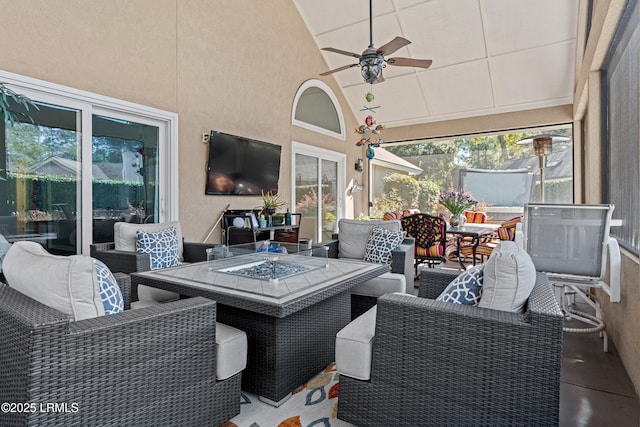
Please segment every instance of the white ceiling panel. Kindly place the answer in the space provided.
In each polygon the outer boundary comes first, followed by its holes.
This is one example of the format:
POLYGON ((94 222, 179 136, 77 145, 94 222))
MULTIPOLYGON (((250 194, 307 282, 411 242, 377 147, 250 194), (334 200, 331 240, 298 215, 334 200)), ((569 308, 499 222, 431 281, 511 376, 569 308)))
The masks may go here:
MULTIPOLYGON (((312 35, 317 36, 326 32, 349 26, 357 22, 366 21, 368 27, 369 13, 369 2, 365 0, 294 0, 294 3, 305 21, 312 35)), ((373 4, 373 13, 374 17, 394 12, 394 7, 391 0, 375 0, 373 4)))
POLYGON ((488 53, 493 56, 575 39, 577 28, 577 19, 567 20, 567 17, 578 17, 578 2, 569 0, 481 0, 487 38, 488 53))
POLYGON ((491 79, 486 59, 467 63, 454 65, 449 67, 430 70, 418 74, 425 96, 428 101, 431 112, 435 115, 445 115, 465 111, 484 110, 494 107, 491 79))
POLYGON ((573 57, 566 55, 566 51, 575 51, 575 41, 570 41, 500 56, 493 58, 491 65, 491 71, 494 81, 497 106, 512 105, 571 97, 573 89, 573 79, 575 63, 573 57))
POLYGON ((363 122, 367 115, 372 114, 368 111, 361 111, 365 106, 370 107, 380 106, 373 115, 379 123, 392 126, 392 122, 430 116, 423 96, 415 96, 415 93, 422 93, 416 74, 387 79, 383 84, 377 84, 372 86, 365 83, 361 85, 345 88, 345 93, 348 97, 352 108, 356 113, 356 117, 359 122, 363 122), (370 90, 376 98, 371 102, 367 102, 365 96, 370 90), (397 102, 400 98, 404 102, 397 102))
MULTIPOLYGON (((373 86, 374 104, 383 106, 375 115, 377 120, 391 127, 566 104, 572 102, 578 8, 578 0, 374 0, 374 46, 379 47, 398 36, 405 37, 413 43, 388 56, 434 60, 429 70, 410 67, 388 66, 382 71, 386 81, 373 86)), ((369 2, 365 0, 293 0, 319 48, 330 47, 361 54, 369 45, 369 2)), ((372 87, 364 83, 358 66, 323 78, 335 78, 355 116, 362 121, 368 113, 359 111, 366 103, 364 96, 372 87)), ((323 71, 357 63, 359 59, 321 50, 327 64, 323 71)))
POLYGON ((422 59, 432 59, 434 68, 442 67, 457 63, 480 59, 486 57, 480 13, 477 0, 435 0, 400 11, 398 14, 407 38, 413 42, 408 46, 413 58, 422 59))

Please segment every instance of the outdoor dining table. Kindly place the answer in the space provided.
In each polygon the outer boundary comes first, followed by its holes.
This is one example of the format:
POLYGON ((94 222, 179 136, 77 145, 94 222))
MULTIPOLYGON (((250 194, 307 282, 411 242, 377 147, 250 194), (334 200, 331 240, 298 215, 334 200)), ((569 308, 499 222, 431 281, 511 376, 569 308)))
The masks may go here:
POLYGON ((456 226, 447 229, 447 233, 455 235, 458 255, 458 261, 462 269, 466 271, 466 267, 464 264, 460 255, 462 247, 462 242, 464 238, 471 238, 473 265, 476 265, 476 251, 481 238, 491 234, 500 227, 500 224, 486 223, 468 223, 456 226))

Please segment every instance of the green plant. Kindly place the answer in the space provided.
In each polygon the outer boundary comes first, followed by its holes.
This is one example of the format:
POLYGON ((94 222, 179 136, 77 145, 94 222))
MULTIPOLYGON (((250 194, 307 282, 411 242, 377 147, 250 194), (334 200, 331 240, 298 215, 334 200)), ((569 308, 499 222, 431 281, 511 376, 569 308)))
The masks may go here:
POLYGON ((325 215, 325 221, 330 222, 335 222, 336 220, 336 216, 331 212, 327 212, 325 215))
POLYGON ((31 123, 35 123, 32 118, 28 113, 30 107, 32 107, 39 111, 38 106, 29 98, 23 95, 17 93, 7 87, 4 83, 0 83, 0 115, 4 115, 5 118, 9 123, 12 128, 15 122, 23 121, 23 119, 28 119, 31 123), (11 100, 23 108, 27 112, 15 111, 11 108, 10 102, 11 100))
POLYGON ((262 192, 263 210, 270 209, 278 209, 286 204, 280 200, 278 193, 275 194, 270 191, 266 193, 263 190, 262 192))

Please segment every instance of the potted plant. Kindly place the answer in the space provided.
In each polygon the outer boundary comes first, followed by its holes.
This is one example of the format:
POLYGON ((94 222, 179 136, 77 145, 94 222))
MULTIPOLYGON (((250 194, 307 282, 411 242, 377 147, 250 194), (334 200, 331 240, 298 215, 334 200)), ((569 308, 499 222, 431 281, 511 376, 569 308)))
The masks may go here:
POLYGON ((266 216, 274 215, 278 208, 279 208, 285 204, 279 199, 279 195, 277 193, 275 194, 270 191, 266 192, 262 191, 262 200, 263 202, 262 213, 266 216))
POLYGON ((327 212, 324 217, 325 221, 325 229, 328 231, 335 231, 336 217, 332 212, 327 212))
POLYGON ((279 226, 284 224, 285 219, 285 215, 281 213, 277 213, 272 216, 272 225, 275 226, 279 226))

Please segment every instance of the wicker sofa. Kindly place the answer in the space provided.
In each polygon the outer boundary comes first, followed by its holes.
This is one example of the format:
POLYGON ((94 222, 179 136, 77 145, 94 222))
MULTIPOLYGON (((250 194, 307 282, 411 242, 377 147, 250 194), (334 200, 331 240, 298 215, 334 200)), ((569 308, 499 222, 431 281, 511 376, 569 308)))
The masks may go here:
POLYGON ((391 294, 379 298, 375 318, 375 339, 373 343, 370 376, 368 380, 351 378, 341 373, 338 418, 360 426, 521 425, 556 426, 558 422, 563 317, 545 274, 537 273, 535 286, 528 299, 523 314, 449 303, 434 300, 459 272, 448 273, 437 270, 426 270, 421 275, 419 296, 391 294))
MULTIPOLYGON (((240 413, 240 372, 224 380, 216 380, 216 302, 200 297, 187 299, 137 310, 127 310, 119 314, 77 321, 73 321, 60 312, 36 301, 0 282, 0 322, 2 326, 0 352, 0 402, 34 405, 26 409, 0 413, 0 426, 46 426, 127 425, 146 426, 173 425, 190 426, 217 425, 240 413), (47 404, 59 405, 49 411, 47 404)), ((127 309, 130 284, 128 275, 117 275, 127 309)))

